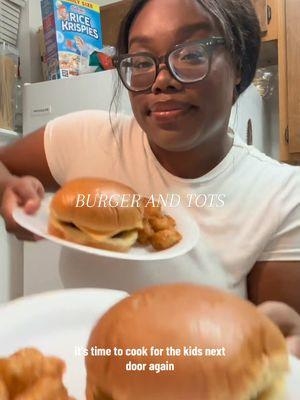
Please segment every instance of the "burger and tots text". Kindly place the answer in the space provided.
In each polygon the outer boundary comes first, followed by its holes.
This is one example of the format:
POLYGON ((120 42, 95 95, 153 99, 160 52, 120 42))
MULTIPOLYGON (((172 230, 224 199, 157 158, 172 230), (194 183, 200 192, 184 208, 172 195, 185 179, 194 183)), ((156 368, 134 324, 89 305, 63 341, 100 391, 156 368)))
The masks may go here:
POLYGON ((98 207, 108 208, 109 207, 114 208, 121 207, 139 207, 143 204, 146 207, 155 207, 159 208, 160 206, 174 208, 184 205, 189 208, 194 207, 199 208, 208 207, 210 208, 215 207, 219 208, 224 206, 225 202, 225 194, 200 194, 190 193, 185 195, 183 199, 180 194, 174 193, 170 193, 166 195, 161 194, 146 196, 138 194, 120 194, 116 193, 112 194, 99 193, 95 194, 89 193, 91 194, 77 193, 75 208, 81 208, 85 207, 89 208, 98 207))

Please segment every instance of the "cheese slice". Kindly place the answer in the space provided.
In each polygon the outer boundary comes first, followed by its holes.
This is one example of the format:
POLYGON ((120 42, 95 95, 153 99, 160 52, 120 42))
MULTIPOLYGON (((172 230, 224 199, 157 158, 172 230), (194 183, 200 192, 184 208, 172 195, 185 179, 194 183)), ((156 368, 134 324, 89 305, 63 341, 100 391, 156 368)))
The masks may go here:
POLYGON ((94 230, 78 225, 77 228, 81 231, 87 234, 88 236, 97 241, 102 241, 108 238, 110 238, 120 233, 120 230, 117 230, 105 233, 106 232, 100 233, 94 230))
POLYGON ((118 237, 113 237, 106 235, 102 234, 98 234, 92 231, 92 233, 86 229, 83 231, 79 228, 71 225, 71 224, 57 220, 56 218, 52 216, 51 223, 54 227, 63 232, 66 240, 81 242, 82 244, 89 243, 101 243, 110 244, 118 246, 126 246, 131 247, 136 241, 138 237, 138 233, 137 230, 132 230, 120 232, 117 232, 118 237))

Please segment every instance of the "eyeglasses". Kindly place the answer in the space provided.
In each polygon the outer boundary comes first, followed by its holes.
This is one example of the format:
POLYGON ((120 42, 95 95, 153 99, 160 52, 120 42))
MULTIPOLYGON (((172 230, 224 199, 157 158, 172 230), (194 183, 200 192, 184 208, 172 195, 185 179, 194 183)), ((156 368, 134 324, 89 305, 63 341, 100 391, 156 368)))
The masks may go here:
POLYGON ((203 80, 208 74, 210 70, 213 51, 217 46, 226 44, 224 37, 212 37, 204 40, 200 40, 178 45, 167 54, 159 58, 148 52, 143 52, 132 54, 126 54, 115 58, 114 62, 122 82, 129 91, 136 92, 145 91, 150 89, 154 83, 160 71, 160 64, 164 63, 173 77, 178 81, 182 83, 194 83, 203 80))

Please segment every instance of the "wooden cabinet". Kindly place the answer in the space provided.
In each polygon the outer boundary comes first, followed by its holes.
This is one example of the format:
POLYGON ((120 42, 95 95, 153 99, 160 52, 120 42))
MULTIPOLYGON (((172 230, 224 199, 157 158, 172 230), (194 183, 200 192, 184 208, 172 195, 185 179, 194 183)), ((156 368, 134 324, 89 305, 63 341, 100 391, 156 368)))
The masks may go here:
POLYGON ((262 33, 263 34, 262 38, 263 42, 275 40, 279 39, 278 38, 278 15, 279 11, 278 6, 278 1, 281 1, 279 0, 266 0, 267 5, 266 6, 266 11, 267 31, 262 33))
POLYGON ((272 0, 277 8, 278 22, 278 37, 276 41, 277 45, 278 59, 279 97, 279 144, 280 160, 294 164, 300 164, 300 67, 300 5, 299 0, 272 0))
POLYGON ((122 1, 114 3, 101 7, 101 14, 103 37, 103 43, 106 45, 110 45, 115 46, 117 42, 119 29, 121 22, 125 16, 129 9, 132 2, 132 0, 122 0, 122 1))
POLYGON ((286 106, 287 110, 286 119, 287 117, 287 132, 285 140, 285 146, 291 159, 300 163, 300 66, 300 5, 299 0, 286 0, 286 5, 285 9, 286 13, 286 48, 287 62, 286 66, 287 80, 286 94, 287 98, 286 106))
POLYGON ((276 5, 278 0, 251 0, 256 10, 257 15, 260 22, 261 31, 262 35, 262 39, 264 42, 278 39, 278 11, 276 5))
POLYGON ((260 25, 262 33, 266 33, 268 30, 268 15, 267 0, 252 0, 252 2, 256 10, 257 15, 260 22, 260 25))
POLYGON ((267 14, 267 31, 262 30, 262 39, 263 41, 259 66, 265 66, 278 64, 279 104, 279 148, 280 160, 286 162, 296 164, 300 164, 300 59, 300 4, 299 0, 252 0, 259 14, 262 22, 265 9, 267 14))

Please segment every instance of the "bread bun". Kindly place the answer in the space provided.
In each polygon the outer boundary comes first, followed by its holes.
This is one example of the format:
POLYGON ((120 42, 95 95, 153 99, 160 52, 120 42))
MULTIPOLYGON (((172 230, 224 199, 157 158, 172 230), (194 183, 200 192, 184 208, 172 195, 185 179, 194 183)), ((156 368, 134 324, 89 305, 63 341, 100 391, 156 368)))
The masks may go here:
POLYGON ((87 378, 86 396, 88 400, 276 400, 284 399, 284 382, 288 367, 288 357, 284 338, 277 327, 250 303, 216 289, 188 284, 180 284, 153 287, 140 291, 123 300, 111 308, 99 321, 92 331, 88 344, 89 354, 86 358, 87 378), (136 349, 144 347, 148 350, 148 356, 91 356, 91 349, 95 346, 99 349, 124 349, 136 349), (174 364, 175 370, 162 370, 158 373, 149 370, 150 364, 166 365, 174 364), (147 365, 144 371, 126 371, 126 364, 130 362, 147 365), (181 348, 181 356, 166 356, 166 347, 181 348), (183 355, 183 349, 202 349, 203 355, 191 356, 183 355), (164 355, 156 357, 149 354, 152 346, 164 350, 164 355), (214 350, 210 350, 205 357, 205 349, 219 349, 219 355, 212 356, 214 350))
POLYGON ((126 251, 136 242, 138 234, 136 230, 143 227, 143 207, 135 202, 132 206, 131 202, 136 193, 129 187, 118 182, 96 178, 81 178, 66 183, 55 195, 50 204, 50 216, 48 229, 49 233, 63 239, 85 245, 109 250, 122 251, 126 251), (124 200, 122 204, 122 197, 124 200))

